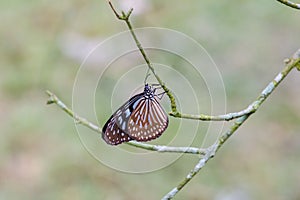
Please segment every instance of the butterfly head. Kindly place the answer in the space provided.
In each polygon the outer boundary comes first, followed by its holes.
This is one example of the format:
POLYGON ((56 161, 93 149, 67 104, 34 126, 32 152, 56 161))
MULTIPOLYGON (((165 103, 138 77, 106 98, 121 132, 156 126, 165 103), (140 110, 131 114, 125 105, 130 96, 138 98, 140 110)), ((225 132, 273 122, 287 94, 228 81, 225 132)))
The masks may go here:
POLYGON ((155 93, 155 87, 153 90, 152 87, 148 84, 149 83, 145 84, 144 90, 144 94, 149 97, 153 97, 155 93))

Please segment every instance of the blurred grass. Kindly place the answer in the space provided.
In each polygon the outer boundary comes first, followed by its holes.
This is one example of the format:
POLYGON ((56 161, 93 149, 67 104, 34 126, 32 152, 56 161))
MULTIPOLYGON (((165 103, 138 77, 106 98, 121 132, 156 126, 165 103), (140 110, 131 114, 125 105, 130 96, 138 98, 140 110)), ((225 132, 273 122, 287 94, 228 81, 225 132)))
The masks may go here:
MULTIPOLYGON (((79 141, 71 119, 55 107, 45 105, 46 100, 45 89, 52 90, 70 105, 73 82, 80 62, 66 55, 61 49, 61 40, 66 33, 76 33, 89 38, 106 37, 127 29, 124 24, 116 20, 106 2, 77 0, 73 1, 4 1, 0 3, 1 26, 0 55, 0 121, 1 126, 0 155, 0 199, 158 199, 181 180, 197 161, 191 155, 185 155, 169 167, 153 173, 137 175, 119 173, 98 163, 87 154, 79 141)), ((255 98, 262 89, 283 66, 282 60, 293 53, 299 47, 300 41, 299 12, 284 6, 274 1, 250 1, 241 3, 237 0, 229 1, 199 1, 193 0, 186 3, 176 0, 171 3, 154 0, 149 2, 149 9, 133 18, 135 27, 153 26, 170 28, 181 31, 194 38, 206 48, 215 60, 223 76, 227 91, 228 103, 228 110, 233 111, 243 108, 255 98)), ((262 107, 238 132, 198 176, 179 194, 178 199, 224 199, 228 196, 232 199, 300 199, 298 187, 300 182, 299 163, 300 134, 299 75, 294 71, 262 107)))

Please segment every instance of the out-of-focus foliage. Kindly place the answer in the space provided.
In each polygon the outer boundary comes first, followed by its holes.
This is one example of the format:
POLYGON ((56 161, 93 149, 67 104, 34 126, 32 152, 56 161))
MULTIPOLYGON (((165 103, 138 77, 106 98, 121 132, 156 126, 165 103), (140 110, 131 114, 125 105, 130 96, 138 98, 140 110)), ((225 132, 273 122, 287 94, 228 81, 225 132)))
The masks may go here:
MULTIPOLYGON (((120 173, 110 169, 95 161, 85 150, 79 141, 72 120, 54 106, 46 107, 45 89, 51 89, 67 103, 71 104, 72 86, 78 69, 83 58, 93 41, 99 42, 112 35, 126 29, 124 24, 116 20, 106 1, 85 1, 81 0, 67 1, 35 1, 5 0, 0 3, 1 24, 0 29, 0 123, 1 127, 0 152, 0 199, 158 199, 181 180, 195 164, 197 159, 190 155, 185 155, 172 165, 153 173, 136 175, 120 173)), ((174 29, 185 33, 195 39, 207 49, 216 62, 223 76, 228 99, 228 111, 235 111, 243 108, 253 100, 263 88, 283 66, 283 59, 300 47, 299 11, 284 6, 275 1, 205 1, 193 0, 188 2, 152 0, 133 3, 137 11, 132 18, 135 27, 154 26, 174 29)), ((300 73, 294 70, 258 112, 254 115, 248 121, 194 180, 179 194, 178 199, 299 199, 300 166, 300 97, 299 93, 300 73)), ((122 6, 115 2, 117 8, 122 6)))

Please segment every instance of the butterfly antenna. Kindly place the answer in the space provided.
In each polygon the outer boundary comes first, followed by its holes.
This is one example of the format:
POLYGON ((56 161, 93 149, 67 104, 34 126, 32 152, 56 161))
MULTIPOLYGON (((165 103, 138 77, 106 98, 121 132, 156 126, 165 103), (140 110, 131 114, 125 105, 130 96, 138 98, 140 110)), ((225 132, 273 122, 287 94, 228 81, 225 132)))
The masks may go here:
POLYGON ((144 81, 144 86, 147 82, 148 77, 152 74, 150 74, 150 70, 151 69, 147 68, 146 75, 144 81))

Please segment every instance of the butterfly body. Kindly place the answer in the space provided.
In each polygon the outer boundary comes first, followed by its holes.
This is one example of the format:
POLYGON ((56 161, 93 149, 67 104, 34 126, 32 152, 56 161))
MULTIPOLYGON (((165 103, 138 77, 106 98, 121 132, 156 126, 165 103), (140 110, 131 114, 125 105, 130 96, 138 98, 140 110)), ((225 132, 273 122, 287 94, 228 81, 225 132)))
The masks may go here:
POLYGON ((146 84, 143 92, 136 95, 131 98, 116 111, 109 119, 104 126, 102 132, 102 137, 105 141, 107 143, 111 145, 115 145, 132 140, 141 141, 147 141, 155 139, 159 137, 166 129, 168 125, 168 117, 158 101, 155 92, 156 89, 146 84))

